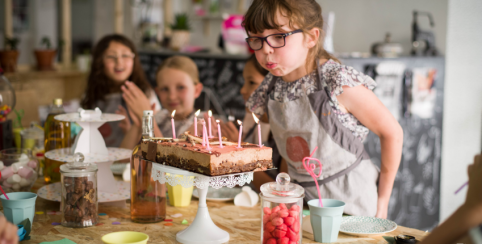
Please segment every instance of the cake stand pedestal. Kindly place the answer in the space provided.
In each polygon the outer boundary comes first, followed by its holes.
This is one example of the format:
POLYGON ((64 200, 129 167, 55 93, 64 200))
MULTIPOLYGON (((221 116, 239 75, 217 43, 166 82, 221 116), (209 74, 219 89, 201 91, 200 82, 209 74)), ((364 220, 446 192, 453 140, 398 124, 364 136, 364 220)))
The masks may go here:
POLYGON ((224 187, 232 188, 237 185, 242 186, 249 183, 253 180, 253 172, 238 173, 220 176, 208 176, 169 166, 162 165, 158 163, 153 162, 152 167, 152 179, 158 181, 162 184, 166 183, 172 186, 180 185, 185 188, 193 186, 197 186, 199 197, 199 203, 196 217, 190 226, 176 234, 176 241, 186 244, 205 244, 224 243, 229 241, 229 233, 216 226, 212 220, 209 213, 206 202, 206 197, 209 186, 218 189, 224 187))
POLYGON ((82 130, 77 137, 72 148, 64 148, 49 151, 45 153, 45 157, 49 159, 67 163, 74 161, 74 154, 79 152, 83 154, 85 163, 96 163, 98 167, 97 177, 98 181, 98 190, 101 192, 116 193, 118 190, 114 176, 110 168, 114 161, 126 159, 130 157, 132 150, 117 148, 107 148, 104 140, 98 128, 107 122, 123 120, 125 118, 123 115, 103 113, 97 108, 94 110, 82 110, 77 113, 73 113, 61 114, 54 117, 57 120, 67 122, 75 122, 81 126, 82 130))

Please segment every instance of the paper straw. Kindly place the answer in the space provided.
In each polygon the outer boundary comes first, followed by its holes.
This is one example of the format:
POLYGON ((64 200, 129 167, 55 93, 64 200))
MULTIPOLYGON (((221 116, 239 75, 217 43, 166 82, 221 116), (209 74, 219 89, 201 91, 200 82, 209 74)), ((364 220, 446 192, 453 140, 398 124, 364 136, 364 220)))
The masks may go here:
POLYGON ((320 191, 318 183, 318 178, 321 176, 322 172, 322 165, 320 161, 318 159, 314 158, 313 157, 314 154, 318 147, 315 147, 315 148, 310 156, 311 157, 304 157, 302 161, 303 165, 306 170, 311 176, 314 180, 317 188, 319 199, 319 206, 322 207, 323 207, 323 205, 320 191), (315 174, 314 171, 317 165, 313 164, 308 163, 310 162, 308 161, 313 160, 317 161, 320 166, 320 170, 318 175, 315 174), (307 163, 305 162, 306 160, 307 162, 307 163))

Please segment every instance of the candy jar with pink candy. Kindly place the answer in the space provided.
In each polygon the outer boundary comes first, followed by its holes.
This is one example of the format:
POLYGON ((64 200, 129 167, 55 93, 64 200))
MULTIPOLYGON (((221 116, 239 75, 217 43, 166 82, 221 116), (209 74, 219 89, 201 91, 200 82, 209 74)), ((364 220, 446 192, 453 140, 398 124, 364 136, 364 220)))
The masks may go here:
POLYGON ((32 151, 29 149, 21 149, 13 148, 11 149, 7 149, 0 151, 0 166, 1 174, 0 183, 5 191, 6 192, 20 192, 29 191, 36 180, 38 176, 38 171, 39 167, 37 158, 32 155, 32 151))
POLYGON ((304 188, 299 185, 290 182, 290 176, 284 172, 277 175, 276 182, 265 183, 261 187, 261 193, 260 194, 262 211, 261 236, 261 243, 266 244, 274 244, 278 243, 287 244, 301 244, 302 234, 301 228, 302 224, 302 213, 304 193, 304 188))

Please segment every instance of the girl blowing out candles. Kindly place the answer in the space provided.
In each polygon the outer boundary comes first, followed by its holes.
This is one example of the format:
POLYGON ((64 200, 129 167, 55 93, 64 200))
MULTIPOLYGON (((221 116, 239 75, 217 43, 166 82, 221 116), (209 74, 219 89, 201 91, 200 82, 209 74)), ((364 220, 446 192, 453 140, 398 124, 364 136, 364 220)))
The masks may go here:
POLYGON ((248 35, 246 41, 255 54, 259 63, 270 72, 249 99, 246 105, 249 110, 264 121, 269 121, 279 152, 286 161, 290 177, 305 188, 307 200, 317 198, 316 184, 302 165, 302 159, 309 154, 316 146, 321 147, 312 155, 323 163, 323 173, 318 179, 322 197, 336 199, 346 202, 345 213, 353 215, 362 215, 386 218, 389 200, 395 176, 400 162, 403 138, 403 132, 399 124, 372 91, 376 84, 371 78, 350 67, 343 65, 323 49, 322 32, 323 22, 321 7, 313 0, 259 0, 253 2, 245 16, 244 25, 248 35), (380 137, 382 154, 381 171, 373 164, 364 149, 363 142, 370 129, 380 137))

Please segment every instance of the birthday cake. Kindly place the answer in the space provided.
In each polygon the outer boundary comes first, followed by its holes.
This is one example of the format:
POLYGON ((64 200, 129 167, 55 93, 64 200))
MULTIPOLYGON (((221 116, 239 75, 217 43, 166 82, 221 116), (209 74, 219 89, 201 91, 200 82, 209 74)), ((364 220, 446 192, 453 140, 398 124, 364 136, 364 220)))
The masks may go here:
POLYGON ((178 139, 166 138, 158 138, 144 139, 140 148, 140 155, 145 159, 156 162, 161 164, 175 167, 210 176, 215 176, 236 173, 254 171, 261 171, 273 168, 272 157, 272 148, 248 143, 242 143, 239 149, 238 143, 230 142, 223 138, 222 141, 223 146, 221 149, 218 138, 209 140, 209 148, 206 143, 203 147, 201 137, 192 136, 187 131, 183 136, 178 139))

